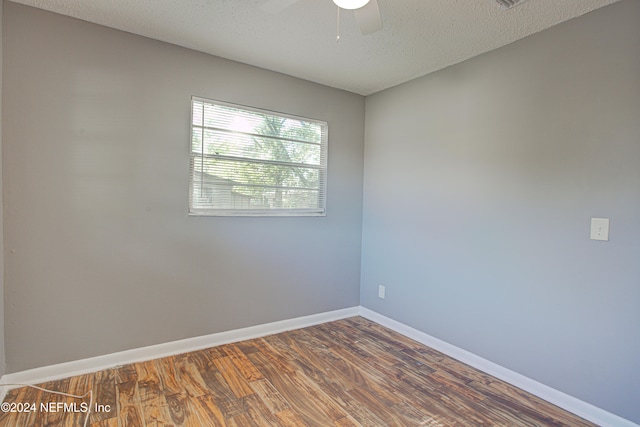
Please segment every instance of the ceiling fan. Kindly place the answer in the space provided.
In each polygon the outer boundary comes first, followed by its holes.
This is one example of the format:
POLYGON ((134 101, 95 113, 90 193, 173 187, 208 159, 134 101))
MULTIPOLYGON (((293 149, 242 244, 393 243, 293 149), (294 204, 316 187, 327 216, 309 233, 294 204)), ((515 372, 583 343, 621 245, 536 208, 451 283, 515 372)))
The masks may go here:
MULTIPOLYGON (((377 0, 332 0, 335 5, 340 9, 353 10, 360 31, 364 36, 375 32, 382 28, 382 22, 377 0)), ((269 0, 261 6, 262 10, 272 13, 278 13, 300 0, 269 0)))

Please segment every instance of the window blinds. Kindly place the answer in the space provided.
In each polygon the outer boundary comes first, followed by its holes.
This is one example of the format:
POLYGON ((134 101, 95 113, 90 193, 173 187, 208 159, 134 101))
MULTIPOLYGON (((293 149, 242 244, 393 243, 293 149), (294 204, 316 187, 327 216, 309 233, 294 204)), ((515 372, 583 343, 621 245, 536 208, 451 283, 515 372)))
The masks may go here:
POLYGON ((194 97, 192 101, 191 128, 189 213, 196 215, 325 215, 326 200, 328 127, 326 122, 194 97))

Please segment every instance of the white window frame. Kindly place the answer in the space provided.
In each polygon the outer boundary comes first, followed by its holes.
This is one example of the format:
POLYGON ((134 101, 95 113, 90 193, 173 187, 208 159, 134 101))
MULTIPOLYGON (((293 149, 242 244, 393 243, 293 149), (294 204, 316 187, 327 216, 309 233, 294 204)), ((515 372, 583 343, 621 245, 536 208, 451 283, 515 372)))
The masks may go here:
MULTIPOLYGON (((189 216, 326 216, 327 190, 328 137, 328 125, 325 121, 299 116, 216 100, 192 96, 191 103, 189 147, 189 216), (251 112, 273 116, 281 118, 307 122, 320 125, 321 129, 321 140, 318 144, 321 148, 319 165, 304 164, 305 167, 317 169, 319 174, 319 183, 317 188, 318 196, 318 208, 272 208, 264 209, 252 208, 248 209, 236 208, 194 207, 193 197, 194 191, 195 168, 194 163, 198 157, 202 162, 205 156, 214 158, 223 157, 228 160, 229 157, 204 154, 205 147, 203 142, 201 152, 193 151, 193 142, 194 128, 202 129, 209 128, 204 126, 204 118, 201 126, 194 125, 194 106, 196 102, 229 107, 251 112)), ((290 166, 303 165, 295 163, 289 163, 271 160, 271 164, 290 166)), ((251 162, 265 164, 270 162, 253 158, 251 162)), ((282 138, 283 142, 288 139, 282 138)))

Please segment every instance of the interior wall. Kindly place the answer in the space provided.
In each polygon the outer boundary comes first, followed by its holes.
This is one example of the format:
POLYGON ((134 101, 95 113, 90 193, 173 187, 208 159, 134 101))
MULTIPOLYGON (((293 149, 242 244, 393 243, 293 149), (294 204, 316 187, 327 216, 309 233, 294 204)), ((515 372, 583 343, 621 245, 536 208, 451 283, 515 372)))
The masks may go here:
POLYGON ((7 368, 9 372, 359 305, 364 119, 364 97, 24 6, 7 1, 4 19, 4 163, 7 368), (194 95, 324 120, 330 125, 327 217, 293 218, 188 217, 188 194, 190 97, 194 95))
POLYGON ((640 1, 624 0, 505 47, 400 86, 366 97, 365 166, 361 299, 362 305, 568 394, 639 423, 640 370, 636 367, 640 356, 640 261, 640 25, 640 1), (590 241, 590 218, 610 217, 610 241, 590 241), (377 298, 378 285, 386 285, 386 299, 377 298))
POLYGON ((0 376, 4 374, 5 370, 4 328, 4 257, 3 234, 2 207, 2 122, 2 51, 2 26, 4 1, 0 0, 0 376))

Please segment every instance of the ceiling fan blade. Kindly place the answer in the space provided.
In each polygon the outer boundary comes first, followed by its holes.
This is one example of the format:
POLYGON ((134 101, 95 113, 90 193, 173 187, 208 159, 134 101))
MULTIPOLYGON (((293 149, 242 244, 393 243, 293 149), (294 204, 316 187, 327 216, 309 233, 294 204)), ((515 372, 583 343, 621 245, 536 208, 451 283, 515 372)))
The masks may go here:
POLYGON ((367 35, 382 29, 382 22, 379 8, 377 0, 370 0, 365 6, 354 10, 355 18, 362 34, 367 35))
POLYGON ((269 13, 278 13, 287 8, 295 3, 300 0, 268 0, 259 8, 262 10, 269 13))

